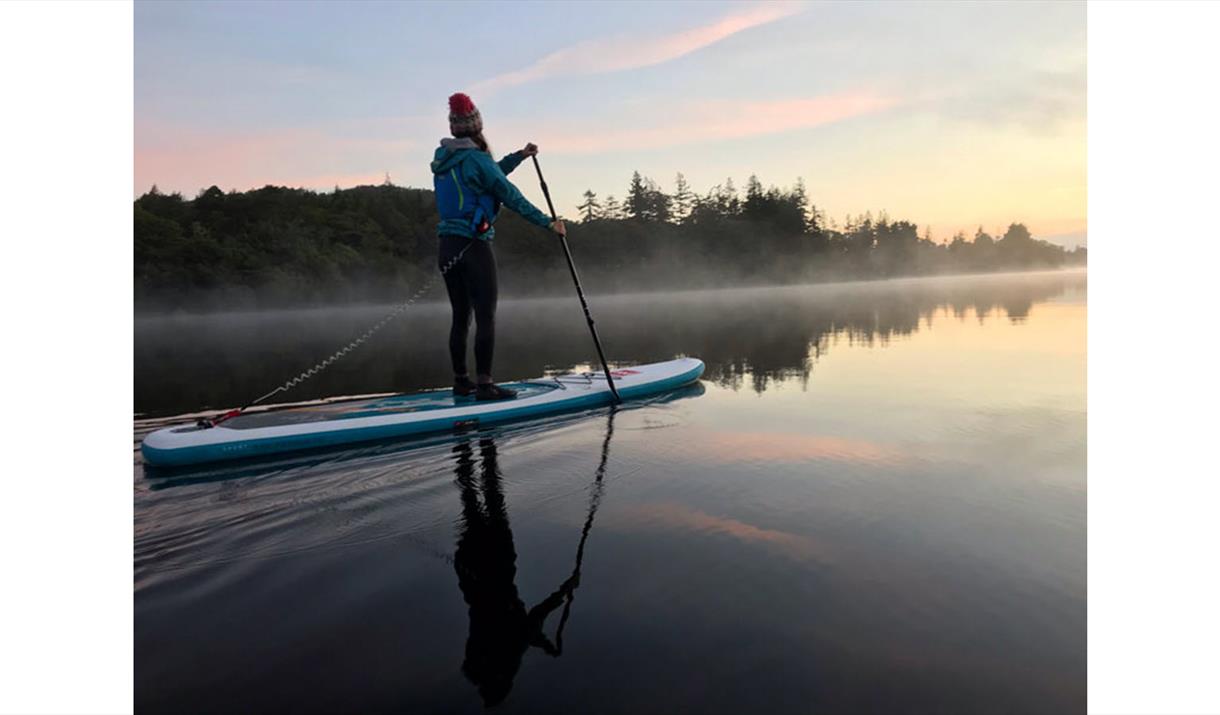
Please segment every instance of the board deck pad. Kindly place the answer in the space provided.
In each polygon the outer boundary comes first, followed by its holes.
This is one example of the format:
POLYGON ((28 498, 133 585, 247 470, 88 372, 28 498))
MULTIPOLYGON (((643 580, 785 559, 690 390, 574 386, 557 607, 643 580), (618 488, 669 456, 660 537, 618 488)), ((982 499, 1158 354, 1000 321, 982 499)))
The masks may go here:
MULTIPOLYGON (((474 397, 455 397, 450 389, 429 392, 399 395, 383 398, 241 415, 225 422, 224 426, 239 430, 284 425, 348 419, 385 415, 404 414, 469 406, 476 401, 474 397)), ((518 391, 517 400, 527 400, 559 388, 553 385, 526 382, 506 384, 502 386, 518 391)))
MULTIPOLYGON (((610 404, 613 400, 603 373, 583 372, 503 385, 518 392, 516 399, 480 402, 471 397, 455 397, 449 389, 243 414, 210 428, 194 424, 168 427, 147 434, 140 447, 146 463, 158 466, 179 466, 253 457, 389 438, 465 429, 610 404)), ((703 374, 704 364, 694 357, 623 368, 611 372, 618 394, 625 400, 653 395, 694 383, 703 374)))

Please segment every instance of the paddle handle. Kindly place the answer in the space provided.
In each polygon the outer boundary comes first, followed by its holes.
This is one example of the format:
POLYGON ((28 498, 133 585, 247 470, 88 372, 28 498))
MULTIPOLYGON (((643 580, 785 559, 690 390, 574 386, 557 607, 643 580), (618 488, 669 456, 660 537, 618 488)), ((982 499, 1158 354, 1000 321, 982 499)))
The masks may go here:
MULTIPOLYGON (((561 245, 589 328, 610 390, 616 403, 620 403, 621 399, 617 391, 612 374, 609 369, 595 325, 566 239, 566 235, 560 234, 561 245)), ((542 174, 536 155, 531 155, 553 222, 558 220, 547 185, 542 174)))

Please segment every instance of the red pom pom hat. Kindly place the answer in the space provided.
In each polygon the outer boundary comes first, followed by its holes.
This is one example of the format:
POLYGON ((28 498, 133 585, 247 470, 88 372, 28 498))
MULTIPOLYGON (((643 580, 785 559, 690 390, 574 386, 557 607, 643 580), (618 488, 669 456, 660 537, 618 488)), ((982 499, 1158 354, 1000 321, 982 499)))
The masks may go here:
POLYGON ((449 97, 449 120, 451 134, 455 137, 469 137, 481 133, 483 128, 481 115, 470 98, 464 93, 455 93, 449 97))

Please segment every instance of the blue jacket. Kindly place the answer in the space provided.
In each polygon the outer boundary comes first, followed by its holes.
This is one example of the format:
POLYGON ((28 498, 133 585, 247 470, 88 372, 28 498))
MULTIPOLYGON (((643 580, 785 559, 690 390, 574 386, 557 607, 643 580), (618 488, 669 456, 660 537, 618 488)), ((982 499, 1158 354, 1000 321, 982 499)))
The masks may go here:
POLYGON ((438 235, 454 235, 492 240, 494 236, 494 226, 478 236, 475 228, 484 218, 489 224, 494 224, 501 205, 506 205, 531 222, 544 228, 549 226, 551 219, 525 198, 506 176, 524 160, 525 156, 520 152, 515 152, 496 162, 469 138, 442 139, 431 163, 438 209, 441 219, 437 229, 438 235))

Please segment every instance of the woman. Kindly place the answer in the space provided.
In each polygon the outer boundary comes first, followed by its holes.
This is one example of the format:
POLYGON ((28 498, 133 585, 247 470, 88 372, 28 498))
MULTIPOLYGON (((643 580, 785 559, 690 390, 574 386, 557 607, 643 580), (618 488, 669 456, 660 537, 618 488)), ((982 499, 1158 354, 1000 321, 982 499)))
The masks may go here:
POLYGON ((537 153, 537 147, 532 143, 496 162, 483 135, 481 115, 467 95, 458 93, 449 97, 451 138, 442 139, 431 164, 440 222, 438 226, 439 246, 438 264, 443 273, 453 313, 449 346, 454 375, 454 396, 476 395, 477 400, 499 400, 515 398, 516 392, 494 384, 491 373, 494 344, 494 320, 497 297, 496 264, 491 242, 494 237, 493 226, 502 203, 531 222, 563 236, 566 231, 562 221, 553 221, 525 198, 506 176, 526 158, 537 153), (470 380, 466 360, 466 341, 472 311, 477 325, 474 345, 477 382, 470 380))

